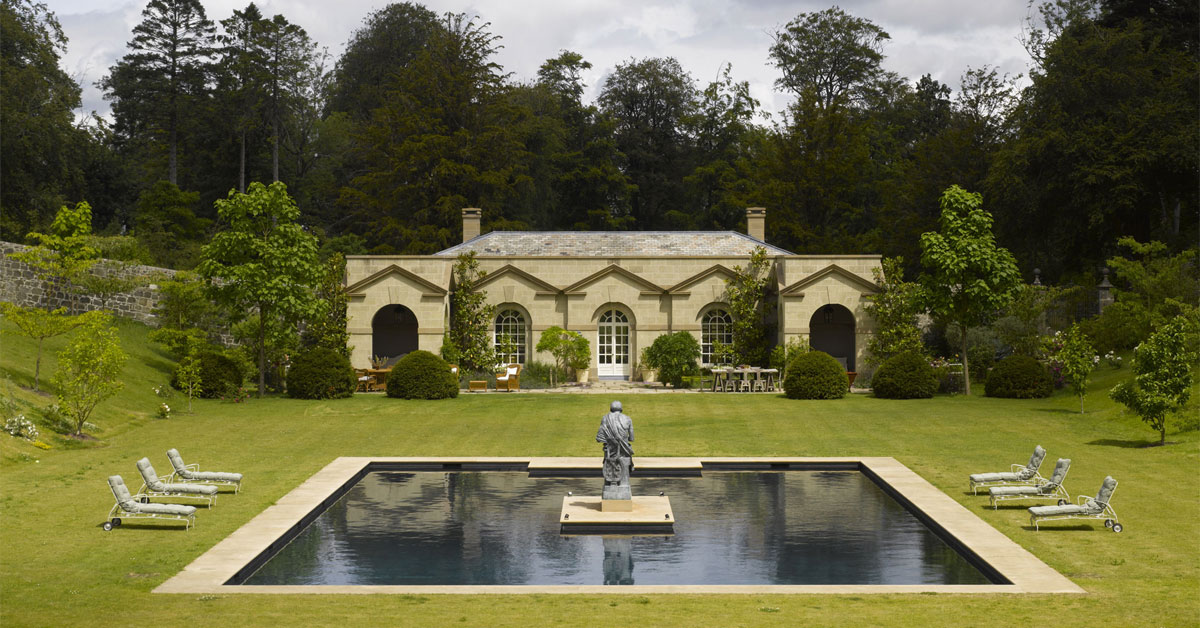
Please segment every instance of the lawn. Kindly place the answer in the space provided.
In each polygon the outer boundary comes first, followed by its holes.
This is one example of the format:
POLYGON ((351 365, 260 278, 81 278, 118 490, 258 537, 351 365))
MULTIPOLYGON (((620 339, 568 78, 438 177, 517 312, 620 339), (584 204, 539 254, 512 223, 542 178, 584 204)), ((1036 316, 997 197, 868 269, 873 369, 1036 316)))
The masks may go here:
MULTIPOLYGON (((854 395, 839 401, 804 402, 763 395, 629 395, 621 400, 637 425, 638 455, 893 456, 1088 591, 1084 596, 865 595, 440 596, 156 595, 150 591, 337 456, 599 455, 592 437, 610 398, 596 395, 488 394, 437 402, 408 402, 372 395, 319 403, 276 398, 243 402, 197 401, 194 414, 156 420, 153 387, 166 381, 171 360, 147 342, 144 326, 122 323, 123 344, 133 357, 125 369, 126 389, 97 410, 98 441, 83 443, 54 438, 49 452, 0 434, 0 621, 4 626, 83 625, 486 625, 490 626, 589 625, 619 613, 621 624, 734 626, 923 625, 1183 626, 1200 624, 1200 441, 1194 405, 1168 434, 1167 447, 1142 447, 1158 435, 1107 399, 1105 391, 1130 372, 1102 367, 1080 416, 1076 399, 1063 391, 1048 400, 1020 401, 958 396, 901 402, 854 395), (249 478, 241 495, 223 497, 212 511, 201 510, 194 530, 134 529, 133 524, 105 534, 99 526, 113 501, 104 479, 117 472, 136 487, 134 460, 148 455, 161 472, 168 466, 164 452, 173 446, 206 468, 242 471, 249 478), (1113 502, 1126 531, 1119 535, 1101 526, 1052 523, 1040 532, 1028 531, 1024 508, 992 510, 965 488, 968 473, 1003 469, 1026 458, 1035 443, 1074 462, 1067 484, 1072 493, 1093 493, 1108 473, 1121 481, 1113 502)), ((4 336, 0 375, 10 378, 9 393, 32 415, 51 400, 20 387, 32 385, 33 346, 20 337, 4 336)), ((54 340, 43 360, 42 385, 46 389, 61 339, 54 340)), ((167 402, 180 411, 187 404, 177 396, 167 402)))

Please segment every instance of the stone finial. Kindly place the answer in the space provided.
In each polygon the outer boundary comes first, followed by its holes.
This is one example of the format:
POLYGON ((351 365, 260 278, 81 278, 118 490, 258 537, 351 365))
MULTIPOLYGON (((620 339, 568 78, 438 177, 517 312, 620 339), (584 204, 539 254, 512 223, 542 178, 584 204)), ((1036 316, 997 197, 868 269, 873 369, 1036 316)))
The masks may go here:
POLYGON ((463 232, 463 243, 480 235, 481 213, 481 208, 462 208, 463 232))
POLYGON ((760 241, 765 241, 765 217, 766 209, 762 207, 750 207, 746 209, 747 233, 750 237, 760 241))
POLYGON ((1042 285, 1040 278, 1041 272, 1040 268, 1033 269, 1034 279, 1031 285, 1038 286, 1042 285))
POLYGON ((1102 275, 1102 280, 1097 286, 1098 308, 1101 314, 1107 306, 1111 305, 1115 301, 1112 292, 1113 287, 1108 278, 1109 273, 1109 269, 1105 267, 1101 269, 1102 275))

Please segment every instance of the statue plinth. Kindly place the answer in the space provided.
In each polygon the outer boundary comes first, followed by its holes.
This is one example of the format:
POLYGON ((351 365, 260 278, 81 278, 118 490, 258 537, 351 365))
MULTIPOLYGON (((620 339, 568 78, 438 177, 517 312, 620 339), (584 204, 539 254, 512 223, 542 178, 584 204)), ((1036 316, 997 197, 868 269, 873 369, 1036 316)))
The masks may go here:
POLYGON ((560 520, 560 529, 563 534, 673 534, 674 517, 668 496, 636 496, 626 502, 630 508, 626 510, 612 510, 606 507, 609 502, 620 503, 625 500, 605 500, 598 496, 564 496, 560 520))
POLYGON ((602 510, 607 511, 632 511, 632 500, 631 487, 627 485, 607 485, 603 487, 602 496, 602 510))

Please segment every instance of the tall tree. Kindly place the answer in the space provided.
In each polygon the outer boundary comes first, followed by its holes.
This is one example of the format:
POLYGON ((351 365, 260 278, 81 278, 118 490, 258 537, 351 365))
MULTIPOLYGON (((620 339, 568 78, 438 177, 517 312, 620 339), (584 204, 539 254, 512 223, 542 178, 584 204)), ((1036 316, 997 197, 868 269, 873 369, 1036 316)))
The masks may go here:
POLYGON ((423 50, 430 36, 438 27, 438 16, 419 4, 408 1, 390 4, 366 17, 363 26, 352 34, 335 69, 335 80, 328 105, 330 113, 340 111, 347 112, 354 121, 370 120, 372 110, 384 105, 393 86, 394 76, 409 65, 423 50))
POLYGON ((264 86, 267 79, 265 68, 268 54, 265 48, 267 44, 266 21, 255 4, 251 3, 241 11, 235 10, 230 18, 220 21, 224 32, 217 38, 221 45, 219 52, 222 83, 221 88, 223 99, 232 103, 235 113, 235 129, 239 148, 237 190, 244 193, 246 188, 246 164, 247 134, 259 123, 266 96, 264 86))
POLYGON ((493 208, 488 220, 504 220, 518 186, 529 182, 524 171, 525 151, 514 130, 519 112, 507 98, 502 70, 492 59, 498 47, 498 37, 487 30, 488 24, 478 25, 464 15, 448 14, 415 60, 397 74, 390 97, 355 136, 355 158, 366 167, 341 194, 340 201, 344 209, 355 213, 376 252, 430 253, 445 248, 457 239, 462 207, 473 206, 493 208))
POLYGON ((601 110, 616 122, 615 135, 617 147, 624 157, 623 170, 635 187, 631 197, 631 213, 639 229, 652 229, 665 227, 666 214, 685 193, 683 179, 692 170, 689 163, 690 143, 686 121, 696 110, 698 95, 693 79, 674 58, 649 58, 638 61, 633 59, 618 65, 606 80, 598 99, 601 110))
POLYGON ((847 14, 836 6, 819 12, 800 14, 775 34, 770 53, 772 63, 784 73, 775 85, 805 100, 811 99, 820 110, 828 110, 840 104, 850 104, 863 101, 872 83, 881 74, 882 48, 889 35, 870 21, 847 14))
POLYGON ((0 238, 19 242, 28 231, 43 227, 55 210, 64 203, 64 184, 82 176, 72 158, 72 148, 75 144, 72 110, 80 103, 80 88, 59 66, 59 57, 66 51, 67 40, 55 16, 44 4, 23 0, 5 0, 0 6, 0 112, 0 238))
POLYGON ((921 292, 927 309, 938 319, 947 323, 956 323, 961 330, 960 345, 963 364, 966 394, 971 394, 967 342, 969 328, 986 323, 1010 302, 1022 283, 1015 259, 1007 249, 996 246, 992 230, 993 218, 982 206, 982 196, 952 185, 941 197, 940 231, 924 233, 921 238, 922 263, 927 271, 920 276, 921 292))
POLYGON ((681 226, 693 229, 734 229, 744 217, 744 208, 752 204, 753 185, 749 136, 755 132, 753 120, 760 103, 751 96, 748 81, 735 82, 732 76, 732 67, 727 63, 721 70, 719 77, 708 85, 699 96, 696 110, 687 121, 693 141, 694 169, 682 180, 690 192, 686 209, 692 216, 690 222, 681 226))
POLYGON ((267 78, 266 108, 265 113, 271 129, 272 181, 280 181, 280 149, 282 130, 295 101, 307 95, 303 91, 306 71, 310 71, 315 55, 314 45, 305 30, 278 14, 264 24, 265 70, 267 78))
POLYGON ((131 51, 119 60, 98 84, 105 92, 105 98, 111 100, 118 135, 134 143, 166 141, 167 161, 167 180, 177 184, 180 121, 195 114, 195 101, 207 91, 208 64, 212 49, 215 27, 207 17, 200 0, 150 0, 142 14, 142 22, 133 28, 134 38, 127 44, 131 51))
POLYGON ((229 307, 236 321, 258 315, 253 324, 259 371, 258 394, 264 396, 268 333, 285 328, 294 331, 298 322, 316 312, 317 302, 313 295, 322 271, 317 254, 317 240, 298 224, 299 211, 282 183, 276 182, 267 186, 255 181, 244 195, 231 190, 228 199, 217 201, 218 216, 224 226, 203 249, 197 272, 209 282, 209 288, 214 300, 229 307))

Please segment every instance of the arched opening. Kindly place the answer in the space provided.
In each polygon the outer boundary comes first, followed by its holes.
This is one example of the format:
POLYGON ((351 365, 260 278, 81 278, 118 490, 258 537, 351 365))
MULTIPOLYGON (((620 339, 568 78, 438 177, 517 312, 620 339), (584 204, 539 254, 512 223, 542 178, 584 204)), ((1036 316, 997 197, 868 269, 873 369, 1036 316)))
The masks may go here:
POLYGON ((630 342, 632 326, 630 317, 622 310, 606 306, 598 318, 596 347, 597 375, 602 380, 629 380, 631 373, 631 349, 630 342))
POLYGON ((719 361, 725 363, 731 361, 728 355, 717 355, 722 347, 728 347, 732 345, 733 318, 723 306, 719 306, 706 310, 701 318, 701 362, 705 365, 714 365, 719 361))
POLYGON ((522 311, 511 305, 506 305, 499 308, 494 323, 493 340, 498 362, 503 363, 514 363, 525 364, 528 338, 528 320, 522 311))
POLYGON ((376 312, 372 320, 372 357, 389 358, 389 363, 394 362, 396 358, 416 350, 418 346, 418 322, 414 312, 403 305, 393 304, 382 307, 376 312))
POLYGON ((813 350, 818 350, 828 353, 836 359, 849 371, 856 371, 855 356, 856 352, 855 341, 855 320, 851 311, 842 305, 828 304, 819 308, 810 319, 810 345, 813 350))

